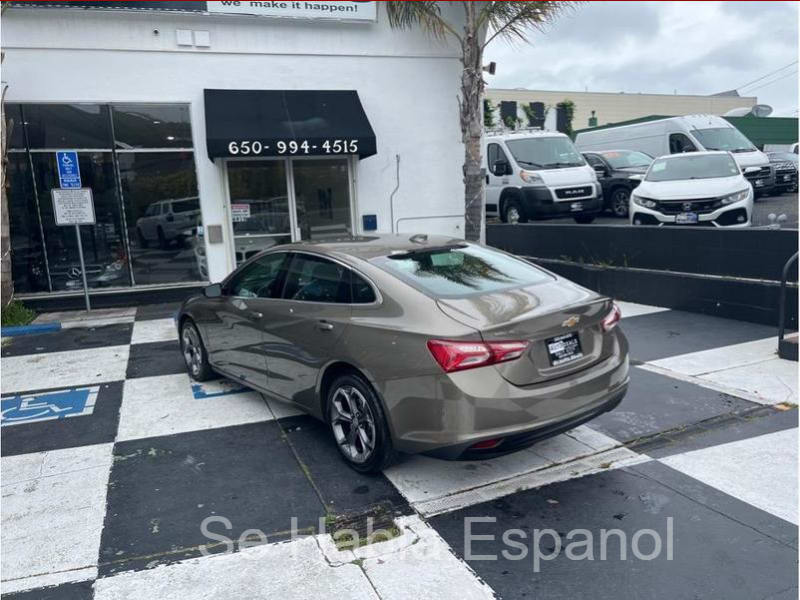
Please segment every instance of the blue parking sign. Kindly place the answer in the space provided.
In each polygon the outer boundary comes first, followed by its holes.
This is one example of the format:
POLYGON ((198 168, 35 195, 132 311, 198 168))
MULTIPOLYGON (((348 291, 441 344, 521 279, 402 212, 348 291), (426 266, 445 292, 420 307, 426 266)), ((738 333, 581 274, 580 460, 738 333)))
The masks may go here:
POLYGON ((2 409, 2 427, 6 426, 89 415, 93 413, 99 391, 99 385, 81 388, 72 388, 31 394, 27 393, 14 394, 2 398, 0 405, 2 409))
POLYGON ((77 152, 73 151, 60 151, 56 153, 60 186, 63 189, 74 189, 81 188, 81 179, 77 152))

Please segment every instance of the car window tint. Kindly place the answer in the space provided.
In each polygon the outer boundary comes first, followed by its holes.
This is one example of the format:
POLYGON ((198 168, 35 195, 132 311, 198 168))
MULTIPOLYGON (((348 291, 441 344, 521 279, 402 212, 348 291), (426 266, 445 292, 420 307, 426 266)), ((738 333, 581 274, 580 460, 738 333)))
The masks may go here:
POLYGON ((280 298, 282 275, 282 271, 286 258, 286 253, 274 253, 263 257, 245 266, 232 280, 226 287, 226 291, 229 295, 246 298, 280 298))
POLYGON ((313 302, 338 303, 350 303, 350 288, 348 278, 345 276, 347 269, 343 266, 321 257, 301 254, 294 254, 289 268, 283 298, 291 300, 313 302))
POLYGON ((376 301, 375 293, 371 285, 358 275, 351 271, 350 277, 351 279, 351 291, 352 303, 357 304, 365 304, 372 303, 376 301))
POLYGON ((587 161, 591 166, 596 167, 604 167, 602 160, 594 155, 588 154, 583 155, 587 161))
POLYGON ((458 246, 417 251, 373 259, 375 264, 395 276, 435 298, 460 298, 536 284, 553 278, 530 263, 491 249, 466 244, 458 246))

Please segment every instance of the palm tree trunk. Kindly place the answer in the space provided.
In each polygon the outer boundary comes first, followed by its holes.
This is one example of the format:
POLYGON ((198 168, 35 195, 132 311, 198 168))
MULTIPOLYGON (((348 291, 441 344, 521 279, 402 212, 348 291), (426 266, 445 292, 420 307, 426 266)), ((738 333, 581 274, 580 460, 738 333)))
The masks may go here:
POLYGON ((483 204, 484 184, 481 169, 481 140, 483 125, 481 106, 484 84, 482 76, 482 47, 476 25, 476 10, 473 2, 466 2, 466 13, 465 34, 462 43, 462 58, 463 68, 461 81, 460 120, 465 153, 464 162, 465 208, 465 239, 472 241, 480 241, 484 209, 483 204))

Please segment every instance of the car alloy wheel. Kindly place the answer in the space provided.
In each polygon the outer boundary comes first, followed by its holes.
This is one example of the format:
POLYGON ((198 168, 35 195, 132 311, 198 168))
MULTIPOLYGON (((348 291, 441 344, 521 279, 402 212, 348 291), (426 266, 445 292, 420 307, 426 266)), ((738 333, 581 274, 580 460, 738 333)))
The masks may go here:
POLYGON ((627 218, 629 213, 629 206, 630 194, 629 190, 623 189, 618 189, 613 193, 611 206, 613 214, 618 217, 627 218))
POLYGON ((331 397, 330 406, 330 420, 335 439, 345 456, 353 462, 359 464, 367 462, 371 458, 376 446, 376 434, 375 419, 371 408, 362 393, 353 386, 343 385, 336 389, 331 397))
POLYGON ((187 368, 193 376, 199 376, 203 365, 202 346, 201 346, 198 333, 192 325, 187 325, 183 328, 182 337, 182 349, 187 368))

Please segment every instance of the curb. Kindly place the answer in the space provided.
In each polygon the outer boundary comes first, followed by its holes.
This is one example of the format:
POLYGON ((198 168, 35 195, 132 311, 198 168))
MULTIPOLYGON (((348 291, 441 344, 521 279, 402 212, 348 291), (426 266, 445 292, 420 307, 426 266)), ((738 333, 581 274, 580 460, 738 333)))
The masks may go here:
POLYGON ((55 322, 51 323, 32 324, 21 326, 16 326, 2 327, 0 330, 0 336, 5 337, 12 337, 60 331, 62 327, 60 322, 55 322))

